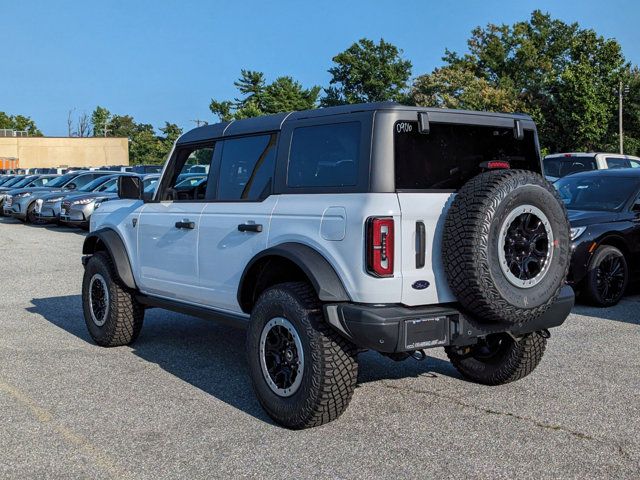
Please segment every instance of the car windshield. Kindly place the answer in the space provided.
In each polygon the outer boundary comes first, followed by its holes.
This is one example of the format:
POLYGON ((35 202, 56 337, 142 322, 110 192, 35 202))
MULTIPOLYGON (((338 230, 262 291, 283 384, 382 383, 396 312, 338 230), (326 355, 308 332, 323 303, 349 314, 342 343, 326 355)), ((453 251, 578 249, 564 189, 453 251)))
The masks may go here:
POLYGON ((91 192, 97 189, 102 185, 114 177, 107 175, 103 175, 93 180, 77 190, 80 192, 91 192))
POLYGON ((63 186, 74 178, 79 175, 76 173, 70 173, 63 175, 53 180, 46 185, 49 187, 61 187, 63 186))
POLYGON ((629 177, 617 177, 608 176, 592 176, 588 177, 580 176, 571 176, 560 179, 554 184, 567 208, 571 210, 604 211, 620 211, 631 197, 640 187, 640 179, 629 177))
POLYGON ((30 185, 36 187, 41 187, 46 185, 55 177, 40 177, 36 179, 31 181, 30 185))
POLYGON ((19 188, 27 186, 31 185, 30 184, 34 179, 34 177, 25 177, 27 178, 23 178, 19 181, 12 185, 16 188, 19 188))
POLYGON ((575 173, 586 171, 596 170, 597 168, 595 157, 582 155, 583 156, 573 156, 555 157, 548 157, 543 160, 544 170, 544 174, 553 177, 560 178, 575 173))
POLYGON ((21 176, 19 177, 14 177, 12 178, 3 185, 3 186, 10 187, 8 186, 13 186, 25 178, 21 176))

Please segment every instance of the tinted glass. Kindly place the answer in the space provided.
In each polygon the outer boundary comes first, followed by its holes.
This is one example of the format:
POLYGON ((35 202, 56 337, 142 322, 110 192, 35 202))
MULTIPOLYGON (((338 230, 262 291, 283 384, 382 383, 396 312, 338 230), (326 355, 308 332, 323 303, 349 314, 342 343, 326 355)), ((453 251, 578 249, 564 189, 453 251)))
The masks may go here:
POLYGON ((597 168, 595 157, 591 156, 571 156, 567 157, 561 157, 545 158, 543 162, 545 175, 560 178, 575 173, 586 171, 596 170, 597 168))
POLYGON ((568 176, 559 180, 554 184, 558 190, 563 201, 568 209, 594 211, 618 211, 623 208, 625 204, 636 192, 640 185, 640 179, 625 177, 613 177, 608 176, 586 178, 582 177, 568 176))
POLYGON ((225 140, 223 148, 217 199, 222 200, 259 200, 267 197, 271 191, 275 162, 275 153, 276 135, 260 135, 229 140, 225 140))
POLYGON ((508 162, 512 168, 519 168, 540 172, 540 164, 535 142, 535 136, 533 130, 524 130, 524 140, 515 139, 513 128, 451 124, 430 124, 430 130, 428 134, 418 132, 418 122, 397 122, 394 129, 395 141, 395 176, 397 189, 435 189, 456 190, 481 171, 482 162, 497 161, 508 162))
POLYGON ((357 185, 360 150, 361 126, 360 122, 343 123, 296 128, 293 132, 289 157, 287 184, 291 187, 330 187, 353 186, 357 185))
POLYGON ((607 166, 610 169, 625 168, 630 168, 631 166, 630 161, 624 158, 608 157, 606 158, 607 166))

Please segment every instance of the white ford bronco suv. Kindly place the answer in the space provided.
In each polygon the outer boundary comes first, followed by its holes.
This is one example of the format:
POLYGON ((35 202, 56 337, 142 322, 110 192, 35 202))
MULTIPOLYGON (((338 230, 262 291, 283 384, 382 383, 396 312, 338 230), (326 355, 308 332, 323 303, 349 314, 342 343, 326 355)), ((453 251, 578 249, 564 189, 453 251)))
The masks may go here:
POLYGON ((570 253, 569 228, 565 210, 553 187, 541 176, 541 161, 535 125, 529 116, 409 107, 393 103, 374 103, 279 114, 199 127, 180 136, 165 166, 154 199, 145 201, 139 178, 121 177, 118 201, 105 202, 95 211, 84 247, 83 309, 88 330, 97 344, 109 347, 130 344, 140 333, 146 308, 158 307, 221 321, 247 329, 248 364, 254 390, 265 411, 279 424, 296 429, 320 425, 338 417, 347 408, 357 381, 357 353, 374 350, 395 360, 424 357, 426 348, 443 347, 462 377, 491 386, 517 380, 531 373, 542 358, 550 328, 562 325, 574 303, 573 291, 565 285, 570 253), (200 177, 184 176, 195 165, 205 166, 200 177))

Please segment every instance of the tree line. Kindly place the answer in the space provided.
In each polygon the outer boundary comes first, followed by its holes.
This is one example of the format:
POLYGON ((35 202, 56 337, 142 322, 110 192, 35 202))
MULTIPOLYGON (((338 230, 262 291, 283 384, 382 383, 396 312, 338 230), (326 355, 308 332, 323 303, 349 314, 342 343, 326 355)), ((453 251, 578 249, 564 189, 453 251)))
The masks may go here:
MULTIPOLYGON (((621 90, 624 97, 624 113, 623 118, 625 154, 640 154, 640 70, 625 59, 620 44, 614 39, 607 39, 590 29, 581 28, 577 23, 566 23, 536 9, 527 21, 474 28, 467 42, 468 52, 461 54, 447 49, 442 55, 443 64, 429 73, 413 75, 413 65, 398 47, 383 40, 361 39, 332 58, 329 84, 324 87, 315 85, 306 87, 290 76, 281 76, 269 82, 262 72, 247 69, 240 72, 240 78, 234 83, 239 97, 229 100, 211 99, 209 108, 220 122, 282 112, 346 104, 389 100, 417 106, 528 113, 536 120, 543 153, 570 151, 618 151, 618 96, 621 90)), ((88 119, 78 118, 84 134, 99 136, 124 136, 130 139, 130 155, 132 163, 156 163, 164 161, 174 141, 183 132, 177 125, 167 122, 157 133, 152 125, 135 122, 130 115, 115 115, 98 106, 88 119)), ((0 128, 14 128, 6 125, 20 125, 33 134, 41 134, 30 118, 19 116, 12 117, 0 112, 0 128)))

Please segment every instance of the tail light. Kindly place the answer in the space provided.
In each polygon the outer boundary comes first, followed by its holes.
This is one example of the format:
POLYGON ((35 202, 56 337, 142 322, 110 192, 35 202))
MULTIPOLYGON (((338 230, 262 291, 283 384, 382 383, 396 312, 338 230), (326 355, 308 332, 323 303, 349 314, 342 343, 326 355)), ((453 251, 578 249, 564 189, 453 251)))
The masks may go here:
POLYGON ((480 164, 480 168, 491 170, 494 169, 510 169, 511 167, 509 162, 507 161, 497 161, 493 160, 491 161, 483 162, 480 164))
POLYGON ((374 217, 367 220, 367 236, 366 240, 367 258, 367 269, 370 274, 380 277, 389 277, 394 275, 394 222, 393 218, 387 217, 374 217))

